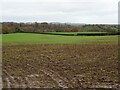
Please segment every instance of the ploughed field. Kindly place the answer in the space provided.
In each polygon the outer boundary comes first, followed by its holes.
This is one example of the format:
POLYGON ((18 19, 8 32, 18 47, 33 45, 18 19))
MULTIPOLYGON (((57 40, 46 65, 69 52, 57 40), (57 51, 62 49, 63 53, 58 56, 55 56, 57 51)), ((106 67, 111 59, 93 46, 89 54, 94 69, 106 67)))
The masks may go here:
POLYGON ((2 63, 4 64, 2 65, 3 71, 3 87, 6 88, 27 88, 25 87, 34 88, 54 88, 52 87, 59 88, 116 88, 118 84, 118 45, 114 43, 103 43, 105 44, 97 43, 91 43, 82 44, 84 43, 81 43, 77 44, 41 44, 11 45, 7 45, 3 46, 3 52, 2 50, 3 58, 2 63))

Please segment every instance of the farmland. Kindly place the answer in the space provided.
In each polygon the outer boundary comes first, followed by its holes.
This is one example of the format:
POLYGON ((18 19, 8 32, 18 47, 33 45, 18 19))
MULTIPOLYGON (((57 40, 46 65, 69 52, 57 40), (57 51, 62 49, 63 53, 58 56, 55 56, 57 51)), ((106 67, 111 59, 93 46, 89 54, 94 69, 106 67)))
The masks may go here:
MULTIPOLYGON (((117 43, 118 39, 118 36, 117 35, 113 36, 69 36, 57 35, 41 34, 24 33, 16 33, 14 34, 6 34, 2 35, 3 43, 3 45, 7 45, 20 44, 62 44, 60 43, 65 44, 72 44, 87 43, 117 43)), ((68 33, 66 34, 70 34, 72 33, 68 33)))
MULTIPOLYGON (((12 34, 4 34, 2 35, 3 45, 3 52, 2 50, 3 57, 3 61, 2 59, 3 65, 2 64, 3 72, 3 87, 6 88, 28 88, 26 87, 33 88, 117 88, 119 83, 118 78, 118 44, 117 46, 118 40, 118 35, 106 36, 71 36, 57 35, 43 34, 21 33, 14 33, 12 34)), ((74 34, 73 32, 70 33, 74 34)))

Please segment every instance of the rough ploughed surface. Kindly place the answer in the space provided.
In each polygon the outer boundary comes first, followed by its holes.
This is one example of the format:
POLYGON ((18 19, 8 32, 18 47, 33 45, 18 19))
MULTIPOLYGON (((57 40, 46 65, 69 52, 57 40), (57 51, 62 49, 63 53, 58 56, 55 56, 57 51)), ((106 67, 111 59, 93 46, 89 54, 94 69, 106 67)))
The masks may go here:
POLYGON ((2 69, 3 67, 3 86, 7 88, 27 88, 25 87, 34 88, 54 88, 52 87, 59 88, 110 88, 116 88, 118 84, 118 48, 117 44, 52 44, 40 44, 36 45, 19 45, 7 46, 3 46, 3 53, 2 51, 3 57, 3 61, 2 59, 3 64, 2 69))

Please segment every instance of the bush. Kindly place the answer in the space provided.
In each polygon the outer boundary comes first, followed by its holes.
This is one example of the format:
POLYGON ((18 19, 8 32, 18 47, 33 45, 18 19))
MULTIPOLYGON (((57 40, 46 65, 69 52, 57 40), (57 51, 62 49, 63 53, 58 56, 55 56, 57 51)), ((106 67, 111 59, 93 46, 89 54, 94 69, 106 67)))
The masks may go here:
POLYGON ((78 29, 75 27, 74 26, 71 30, 71 32, 78 32, 78 29))

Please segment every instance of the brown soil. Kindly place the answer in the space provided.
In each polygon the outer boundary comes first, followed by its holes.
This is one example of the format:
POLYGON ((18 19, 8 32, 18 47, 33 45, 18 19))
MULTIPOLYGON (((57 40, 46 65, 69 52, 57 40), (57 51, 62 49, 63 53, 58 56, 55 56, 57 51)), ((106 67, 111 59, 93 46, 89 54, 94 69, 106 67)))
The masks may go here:
POLYGON ((3 57, 3 67, 2 65, 3 71, 3 86, 7 88, 27 88, 25 87, 34 88, 85 88, 116 88, 118 84, 118 46, 115 44, 80 44, 74 45, 66 44, 53 44, 55 45, 49 44, 43 44, 38 45, 23 45, 7 46, 3 46, 3 53, 2 51, 3 57))

